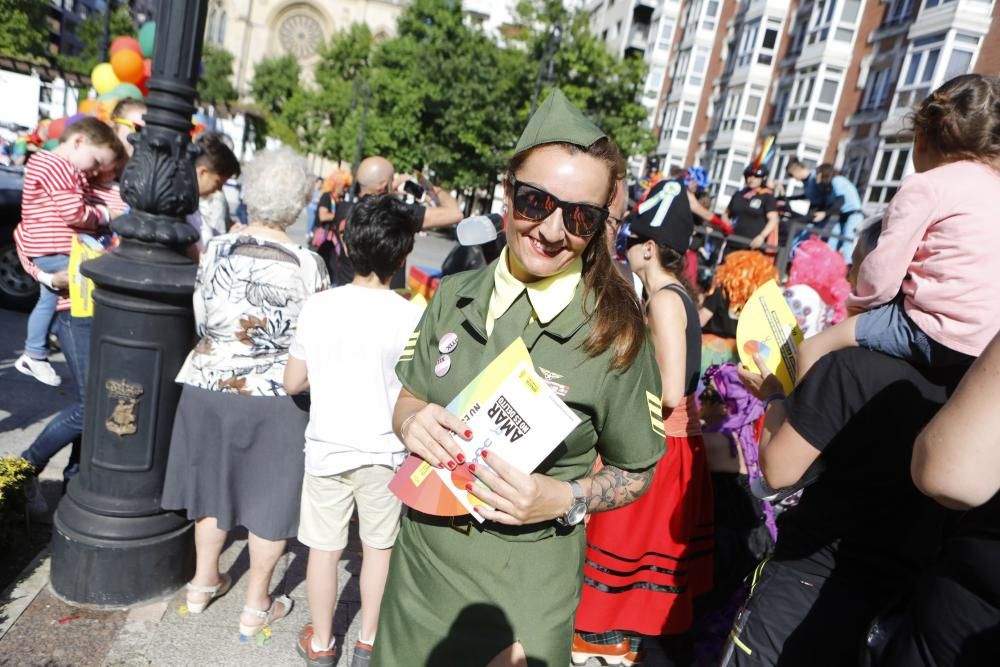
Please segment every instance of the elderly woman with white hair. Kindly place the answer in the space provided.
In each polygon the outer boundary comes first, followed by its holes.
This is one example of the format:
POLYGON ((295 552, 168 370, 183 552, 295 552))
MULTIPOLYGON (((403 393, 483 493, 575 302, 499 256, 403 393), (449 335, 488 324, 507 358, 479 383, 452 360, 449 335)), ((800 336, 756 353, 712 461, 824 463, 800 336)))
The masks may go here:
POLYGON ((252 636, 291 611, 291 601, 286 595, 271 599, 270 582, 276 563, 285 550, 287 537, 296 536, 303 469, 302 436, 308 421, 308 408, 297 404, 283 389, 283 375, 300 310, 309 295, 328 287, 328 272, 318 255, 292 242, 286 233, 307 202, 312 181, 305 161, 287 148, 259 153, 243 172, 243 191, 250 224, 236 232, 212 238, 201 255, 194 295, 198 340, 176 380, 184 384, 173 430, 162 503, 165 509, 184 510, 195 523, 196 572, 187 589, 187 610, 199 614, 214 599, 225 593, 233 583, 228 575, 220 573, 219 560, 229 530, 239 525, 248 528, 250 564, 247 594, 239 625, 242 636, 252 636))

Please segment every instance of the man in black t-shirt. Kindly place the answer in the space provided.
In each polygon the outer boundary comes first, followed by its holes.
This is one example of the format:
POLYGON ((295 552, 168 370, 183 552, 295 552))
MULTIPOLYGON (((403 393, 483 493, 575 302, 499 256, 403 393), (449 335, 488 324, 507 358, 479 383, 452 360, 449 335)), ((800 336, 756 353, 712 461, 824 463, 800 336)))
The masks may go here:
POLYGON ((913 441, 959 382, 963 369, 929 370, 871 351, 855 348, 835 352, 820 359, 786 401, 773 401, 767 415, 767 431, 775 435, 761 444, 760 465, 769 486, 776 488, 794 485, 820 456, 825 470, 803 493, 799 504, 781 516, 775 555, 756 570, 749 597, 735 624, 724 666, 771 665, 838 666, 856 664, 869 626, 875 615, 914 585, 920 569, 930 563, 940 545, 944 510, 917 491, 909 475, 913 441))

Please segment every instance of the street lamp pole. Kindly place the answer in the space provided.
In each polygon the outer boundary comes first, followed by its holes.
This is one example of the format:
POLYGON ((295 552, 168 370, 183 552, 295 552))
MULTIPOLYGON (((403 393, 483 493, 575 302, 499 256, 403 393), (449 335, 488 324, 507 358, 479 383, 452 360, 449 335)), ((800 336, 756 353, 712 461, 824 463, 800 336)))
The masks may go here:
POLYGON ((183 252, 199 235, 184 219, 198 208, 198 192, 190 134, 208 0, 159 0, 156 41, 144 129, 132 137, 136 152, 125 168, 121 192, 132 211, 111 224, 122 240, 118 249, 83 265, 82 272, 96 282, 80 473, 73 478, 55 514, 50 583, 57 594, 70 602, 113 607, 131 606, 171 594, 189 580, 194 568, 193 525, 180 514, 159 509, 172 426, 181 388, 173 381, 192 345, 195 331, 191 300, 196 266, 183 252))

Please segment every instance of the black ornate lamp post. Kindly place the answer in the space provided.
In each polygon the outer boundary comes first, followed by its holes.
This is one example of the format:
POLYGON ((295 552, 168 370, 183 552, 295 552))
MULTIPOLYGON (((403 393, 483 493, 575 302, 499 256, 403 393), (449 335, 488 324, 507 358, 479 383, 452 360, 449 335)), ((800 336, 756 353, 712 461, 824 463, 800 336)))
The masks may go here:
POLYGON ((132 212, 112 224, 123 242, 114 252, 85 264, 82 272, 96 281, 95 301, 81 466, 56 512, 52 549, 51 584, 58 595, 72 602, 109 606, 129 606, 169 594, 184 584, 194 571, 193 527, 183 516, 159 509, 172 425, 180 390, 173 380, 193 343, 194 326, 191 303, 196 266, 182 252, 198 235, 183 218, 197 209, 198 195, 190 135, 208 0, 160 0, 157 15, 157 36, 145 129, 137 136, 135 154, 126 167, 121 191, 132 212))

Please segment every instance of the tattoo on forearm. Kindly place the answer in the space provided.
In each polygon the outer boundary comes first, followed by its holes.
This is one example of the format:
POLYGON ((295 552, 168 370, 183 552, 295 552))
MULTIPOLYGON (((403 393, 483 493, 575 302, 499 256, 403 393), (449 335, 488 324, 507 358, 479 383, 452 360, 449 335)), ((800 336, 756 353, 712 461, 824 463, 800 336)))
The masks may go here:
POLYGON ((636 500, 644 494, 652 483, 654 471, 653 467, 640 471, 628 471, 612 466, 605 466, 591 478, 592 482, 590 493, 587 503, 589 513, 594 513, 612 510, 626 505, 636 500))

